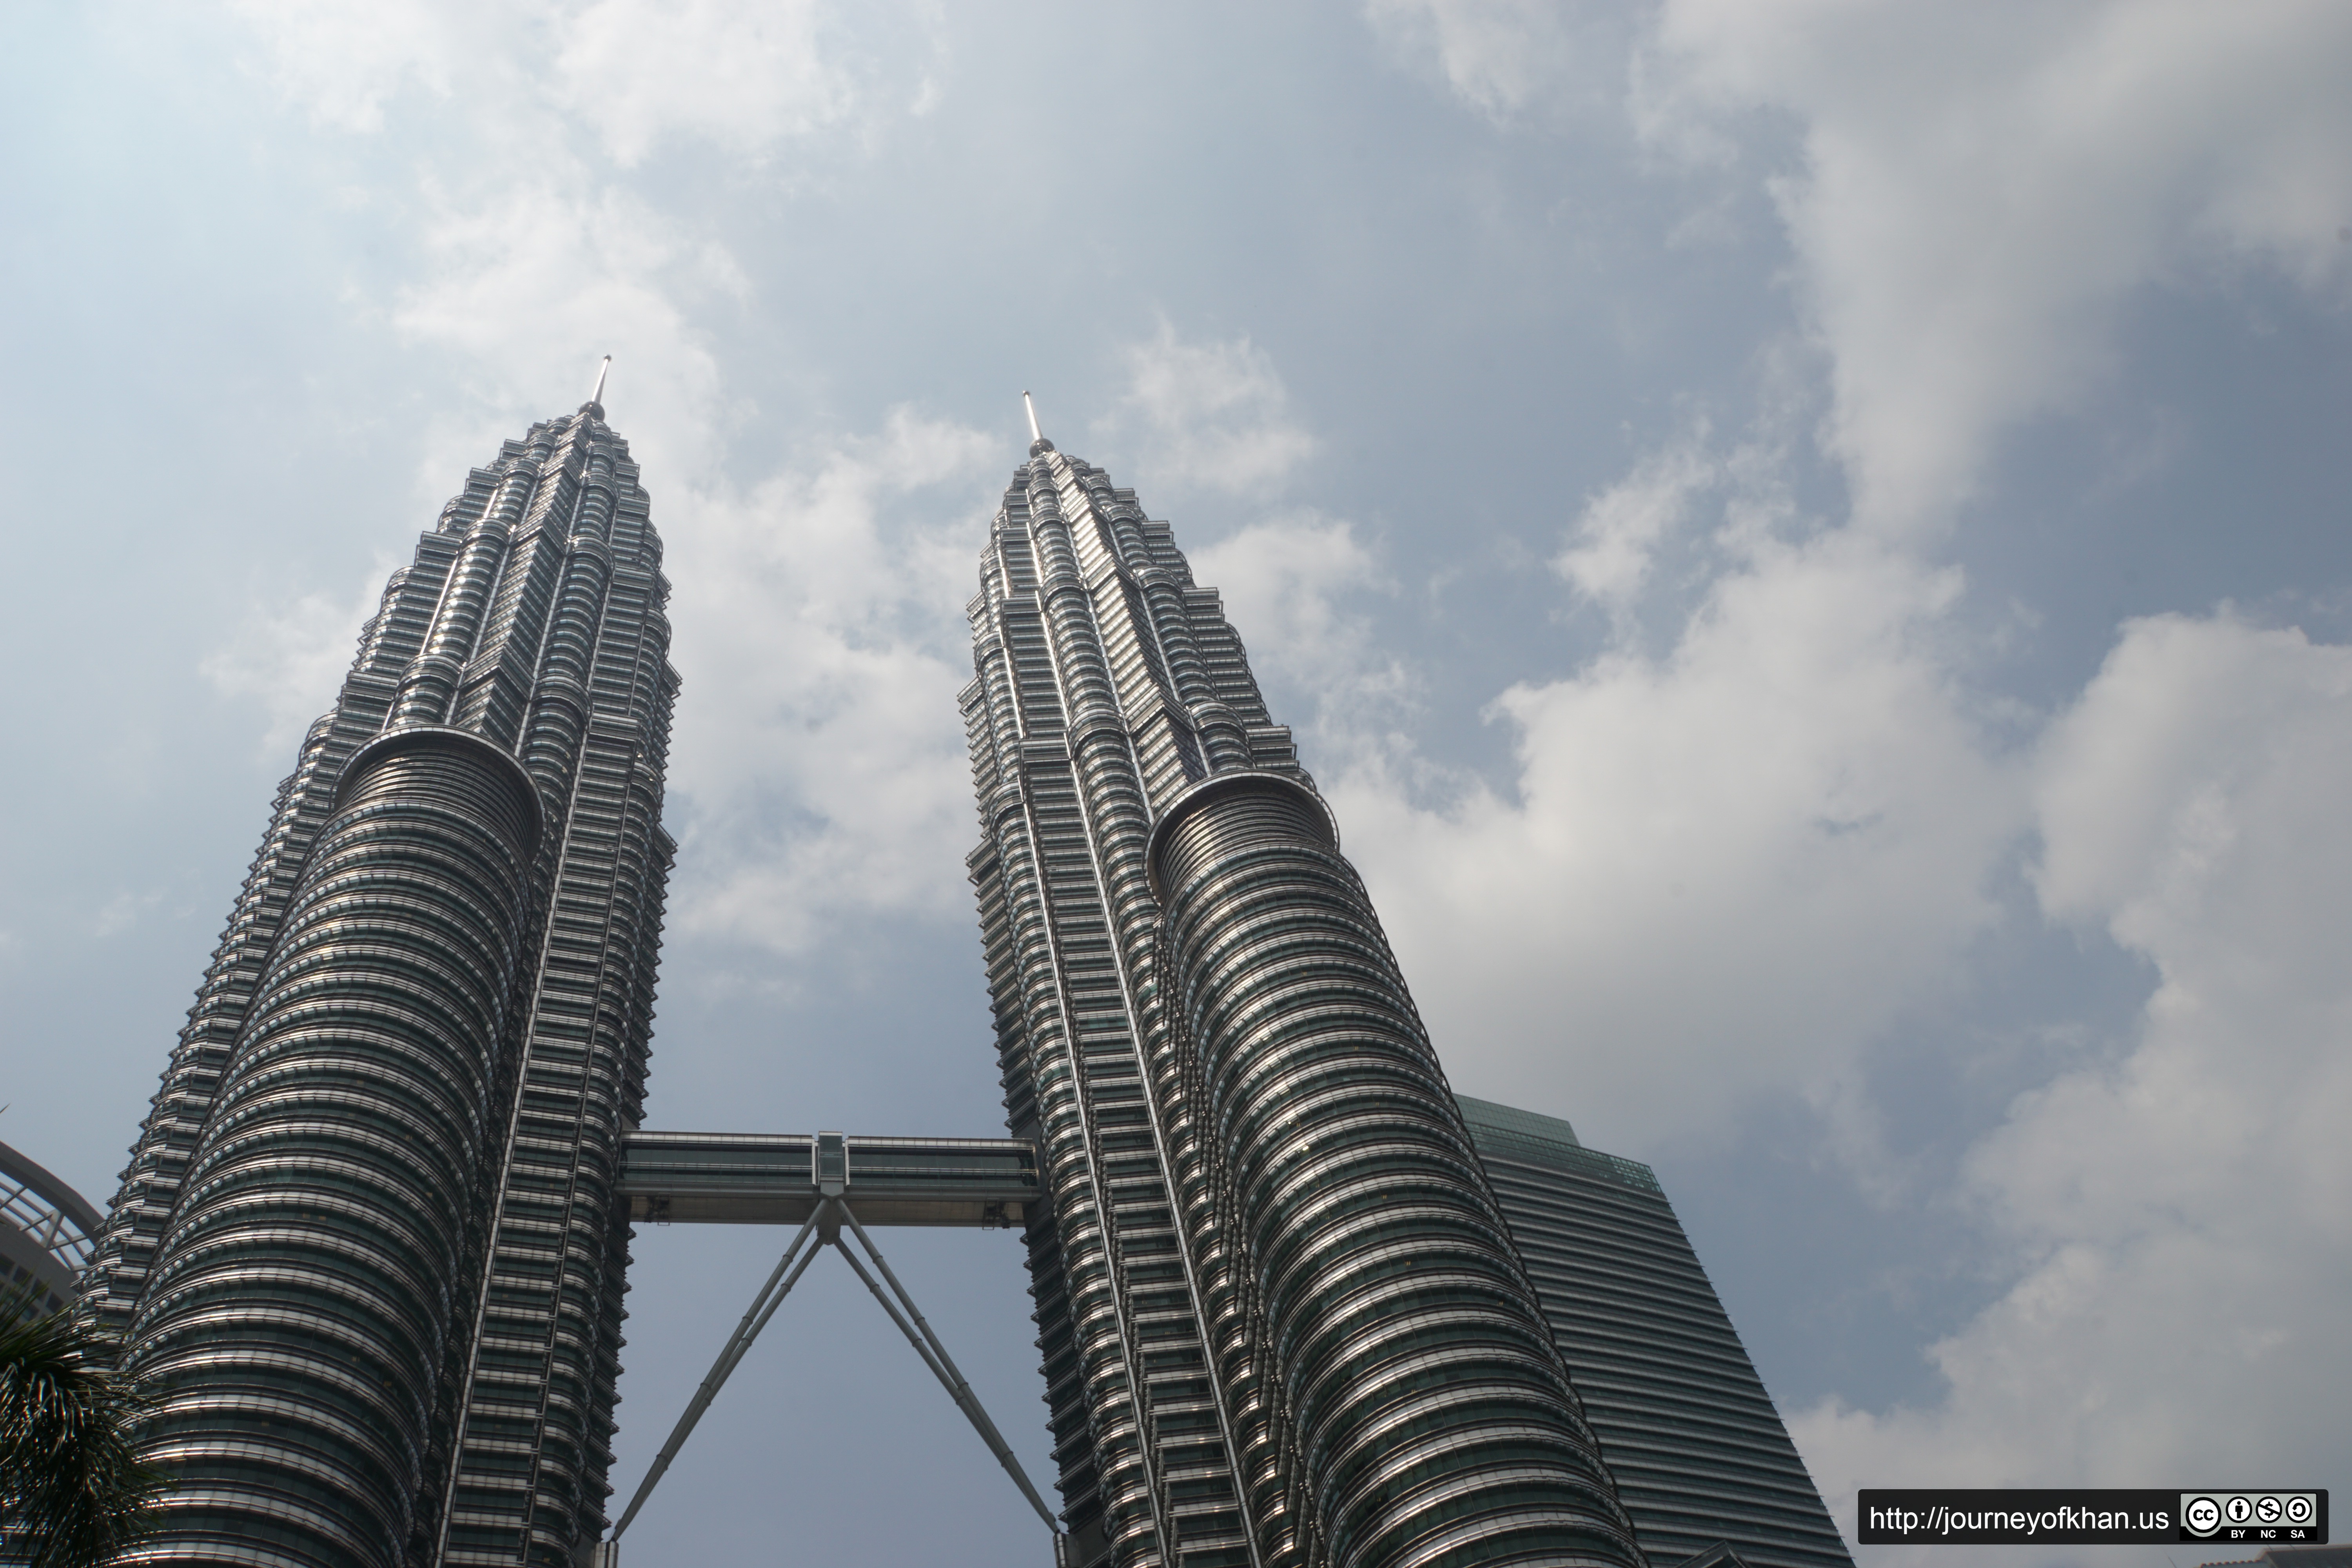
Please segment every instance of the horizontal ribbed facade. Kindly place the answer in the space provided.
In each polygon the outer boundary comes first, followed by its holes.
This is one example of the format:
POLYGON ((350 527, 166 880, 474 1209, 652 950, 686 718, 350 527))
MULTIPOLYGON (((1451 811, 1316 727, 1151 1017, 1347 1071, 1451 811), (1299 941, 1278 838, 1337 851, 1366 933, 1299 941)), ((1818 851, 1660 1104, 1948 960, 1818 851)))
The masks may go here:
POLYGON ((625 1212, 614 1192, 621 1143, 642 1101, 662 892, 673 848, 658 824, 673 694, 657 541, 628 450, 594 405, 534 427, 471 478, 389 583, 332 710, 310 728, 172 1058, 96 1251, 89 1297, 161 1395, 143 1450, 177 1482, 137 1561, 290 1565, 567 1563, 602 1532, 626 1252, 625 1212))
POLYGON ((1395 1568, 1479 1563, 1639 1564, 1639 1551, 1379 923, 1285 731, 1273 723, 1215 592, 1198 587, 1169 532, 1102 474, 1039 441, 1003 497, 971 605, 976 679, 962 694, 983 837, 972 857, 1011 1131, 1039 1142, 1051 1204, 1026 1231, 1071 1563, 1395 1568))
POLYGON ((1649 1166, 1581 1147, 1567 1122, 1465 1097, 1460 1100, 1465 1120, 1565 1358, 1574 1369, 1587 1415, 1643 1547, 1657 1568, 1669 1568, 1717 1542, 1727 1542, 1750 1568, 1851 1568, 1851 1559, 1693 1248, 1649 1166))

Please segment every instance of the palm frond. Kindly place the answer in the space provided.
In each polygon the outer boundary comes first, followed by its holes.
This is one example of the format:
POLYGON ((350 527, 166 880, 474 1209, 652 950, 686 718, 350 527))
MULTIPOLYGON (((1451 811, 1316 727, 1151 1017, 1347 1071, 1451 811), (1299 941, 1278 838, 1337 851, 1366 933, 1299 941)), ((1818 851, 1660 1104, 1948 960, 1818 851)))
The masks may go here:
POLYGON ((23 1297, 0 1303, 0 1537, 7 1552, 39 1568, 78 1568, 107 1563, 143 1533, 164 1479, 136 1458, 131 1430, 151 1407, 135 1383, 114 1371, 115 1343, 110 1336, 71 1310, 43 1314, 23 1297))

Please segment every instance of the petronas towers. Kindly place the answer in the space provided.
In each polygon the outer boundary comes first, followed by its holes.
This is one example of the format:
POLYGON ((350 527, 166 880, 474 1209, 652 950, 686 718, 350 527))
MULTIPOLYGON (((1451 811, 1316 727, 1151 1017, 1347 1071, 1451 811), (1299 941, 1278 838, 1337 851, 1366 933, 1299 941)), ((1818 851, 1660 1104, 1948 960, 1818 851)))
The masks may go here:
MULTIPOLYGON (((1453 1568, 1479 1563, 1642 1568, 1649 1560, 1558 1345, 1579 1290, 1526 1260, 1603 1254, 1514 1241, 1528 1212, 1555 1228, 1608 1203, 1559 1186, 1594 1162, 1561 1130, 1498 1199, 1494 1127, 1465 1121, 1333 816, 1265 703, 1222 604, 1132 494, 1037 435, 993 518, 970 614, 974 678, 961 694, 979 812, 976 888, 1010 1143, 641 1132, 663 894, 674 848, 659 819, 673 696, 660 548, 635 467, 596 399, 501 447, 392 575, 334 706, 308 733, 134 1149, 85 1286, 159 1399, 143 1451, 174 1479, 160 1531, 133 1560, 300 1568, 614 1563, 607 1507, 630 1218, 1018 1226, 1027 1252, 1059 1489, 1059 1568, 1453 1568), (971 1184, 970 1203, 869 1201, 891 1183, 971 1184)), ((1617 1427, 1636 1446, 1680 1397, 1639 1385, 1617 1427)), ((1735 1337, 1692 1307, 1690 1342, 1746 1366, 1735 1337)), ((1693 1531, 1670 1476, 1641 1494, 1693 1531)))

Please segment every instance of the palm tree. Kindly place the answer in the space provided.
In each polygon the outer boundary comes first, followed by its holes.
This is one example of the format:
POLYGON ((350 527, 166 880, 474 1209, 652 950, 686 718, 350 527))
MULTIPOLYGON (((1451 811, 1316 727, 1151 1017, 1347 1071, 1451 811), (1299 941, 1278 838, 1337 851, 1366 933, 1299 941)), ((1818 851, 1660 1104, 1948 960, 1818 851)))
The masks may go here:
POLYGON ((149 1405, 134 1382, 113 1371, 114 1341, 92 1323, 69 1310, 40 1314, 26 1296, 0 1303, 0 1555, 40 1568, 93 1568, 112 1559, 144 1532, 163 1478, 135 1458, 129 1429, 149 1405))

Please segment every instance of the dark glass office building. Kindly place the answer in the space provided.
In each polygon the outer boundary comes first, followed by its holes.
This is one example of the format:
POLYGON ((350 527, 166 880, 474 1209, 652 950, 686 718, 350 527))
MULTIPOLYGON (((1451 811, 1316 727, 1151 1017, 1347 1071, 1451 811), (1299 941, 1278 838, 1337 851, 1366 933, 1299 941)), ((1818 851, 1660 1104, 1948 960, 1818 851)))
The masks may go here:
POLYGON ((593 399, 574 416, 539 424, 475 472, 389 582, 332 709, 309 730, 140 1134, 90 1268, 86 1295, 160 1396, 142 1451, 173 1479, 160 1531, 129 1561, 297 1568, 575 1562, 603 1532, 628 1230, 614 1188, 623 1135, 640 1119, 668 841, 658 822, 673 695, 660 552, 635 463, 593 399))
POLYGON ((1566 1361, 1572 1367, 1587 1415, 1653 1568, 1671 1568, 1717 1542, 1727 1542, 1750 1568, 1851 1568, 1851 1559, 1807 1471, 1661 1187, 1649 1166, 1582 1147, 1569 1122, 1463 1096, 1458 1102, 1566 1361))

